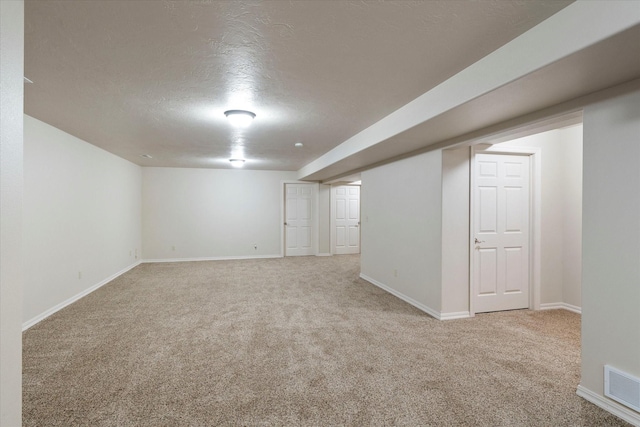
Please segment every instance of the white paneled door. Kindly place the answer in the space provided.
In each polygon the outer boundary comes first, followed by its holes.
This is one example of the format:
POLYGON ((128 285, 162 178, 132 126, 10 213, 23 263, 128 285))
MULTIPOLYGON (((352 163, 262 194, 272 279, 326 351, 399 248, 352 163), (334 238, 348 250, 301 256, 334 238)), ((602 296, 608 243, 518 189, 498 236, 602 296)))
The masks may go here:
POLYGON ((285 184, 285 256, 315 255, 314 236, 314 203, 315 197, 314 192, 315 184, 285 184))
POLYGON ((333 204, 332 202, 333 254, 355 254, 360 253, 360 186, 335 186, 332 189, 333 204))
POLYGON ((473 200, 473 228, 472 241, 474 309, 475 313, 529 308, 529 268, 530 192, 530 161, 528 155, 476 154, 474 167, 473 200))

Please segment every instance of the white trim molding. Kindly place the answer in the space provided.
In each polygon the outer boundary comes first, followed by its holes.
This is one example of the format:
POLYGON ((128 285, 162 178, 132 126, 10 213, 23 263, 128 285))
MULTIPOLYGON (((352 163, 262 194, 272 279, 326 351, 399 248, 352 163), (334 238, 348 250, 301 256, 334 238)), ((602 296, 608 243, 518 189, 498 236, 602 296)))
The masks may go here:
POLYGON ((540 310, 562 309, 570 311, 579 314, 581 314, 581 307, 580 307, 566 303, 560 302, 558 303, 546 303, 540 304, 540 310))
POLYGON ((160 263, 183 262, 212 261, 240 260, 257 259, 265 259, 282 258, 283 256, 279 254, 274 254, 272 255, 264 255, 242 256, 234 256, 212 257, 184 258, 155 259, 150 259, 142 260, 142 263, 160 263))
POLYGON ((579 396, 608 412, 637 427, 640 427, 640 413, 633 411, 614 401, 604 397, 580 385, 578 385, 576 393, 579 396))
POLYGON ((438 320, 442 320, 441 317, 441 313, 397 291, 384 284, 361 273, 359 277, 368 282, 380 288, 402 300, 417 308, 435 318, 438 320))
POLYGON ((439 320, 450 320, 461 319, 470 318, 471 316, 469 311, 461 311, 463 312, 458 312, 440 313, 439 320))
POLYGON ((326 257, 333 256, 333 254, 331 253, 320 253, 316 254, 316 256, 321 257, 326 257))
POLYGON ((27 321, 23 323, 22 328, 23 332, 43 320, 60 310, 75 302, 98 289, 125 273, 141 264, 140 260, 122 270, 110 276, 96 284, 75 295, 27 321))

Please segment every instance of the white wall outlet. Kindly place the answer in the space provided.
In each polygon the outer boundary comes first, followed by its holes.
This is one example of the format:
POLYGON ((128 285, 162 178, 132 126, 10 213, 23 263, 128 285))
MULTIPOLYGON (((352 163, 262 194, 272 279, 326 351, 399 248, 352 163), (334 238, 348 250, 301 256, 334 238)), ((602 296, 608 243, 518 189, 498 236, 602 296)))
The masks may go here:
POLYGON ((134 251, 130 250, 129 252, 129 256, 132 256, 134 254, 132 252, 134 251))
POLYGON ((80 270, 78 273, 78 279, 82 279, 82 273, 80 270))
POLYGON ((398 270, 396 269, 393 270, 393 275, 394 277, 398 277, 398 270))
POLYGON ((138 259, 138 250, 136 247, 135 252, 135 259, 138 259))
POLYGON ((175 251, 175 246, 172 246, 171 249, 173 251, 175 251))

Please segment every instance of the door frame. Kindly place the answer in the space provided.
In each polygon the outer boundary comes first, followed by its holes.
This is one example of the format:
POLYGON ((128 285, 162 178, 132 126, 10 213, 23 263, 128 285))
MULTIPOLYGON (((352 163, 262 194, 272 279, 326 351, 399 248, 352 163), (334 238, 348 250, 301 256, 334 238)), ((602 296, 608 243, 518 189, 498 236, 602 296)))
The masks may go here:
POLYGON ((529 262, 529 310, 540 310, 541 274, 541 166, 542 149, 538 147, 525 147, 507 146, 480 144, 471 147, 470 167, 469 236, 469 312, 471 317, 475 316, 474 297, 476 289, 476 284, 474 280, 474 252, 475 248, 474 239, 475 234, 473 217, 475 204, 474 186, 475 182, 475 164, 476 154, 527 155, 530 159, 530 187, 529 262))
POLYGON ((361 214, 361 185, 351 184, 332 184, 330 190, 330 254, 335 256, 335 215, 334 217, 336 199, 335 201, 335 188, 345 186, 343 187, 348 187, 352 186, 356 187, 360 187, 359 194, 359 221, 358 225, 359 231, 359 253, 361 253, 361 240, 362 234, 361 221, 362 223, 361 214))
POLYGON ((280 204, 281 208, 280 217, 280 228, 281 244, 280 257, 286 257, 286 239, 284 222, 285 224, 286 206, 286 184, 304 184, 313 186, 314 190, 313 202, 314 204, 313 211, 314 215, 313 224, 313 249, 314 255, 318 256, 319 246, 318 237, 319 211, 319 184, 310 182, 289 180, 282 180, 280 187, 280 204))

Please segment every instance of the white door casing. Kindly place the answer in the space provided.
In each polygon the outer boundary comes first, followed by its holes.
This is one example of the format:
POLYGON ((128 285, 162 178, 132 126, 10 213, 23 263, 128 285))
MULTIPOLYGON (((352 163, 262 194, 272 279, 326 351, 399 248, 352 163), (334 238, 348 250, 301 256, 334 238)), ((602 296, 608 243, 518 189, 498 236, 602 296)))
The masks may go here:
POLYGON ((293 256, 314 255, 316 251, 314 242, 315 212, 315 184, 291 184, 287 183, 285 186, 285 215, 284 228, 285 256, 293 256))
POLYGON ((528 155, 512 155, 476 153, 474 159, 472 222, 472 293, 474 312, 478 313, 483 312, 528 308, 530 303, 530 160, 528 155))
POLYGON ((360 186, 348 185, 350 186, 338 186, 332 187, 331 220, 331 227, 332 233, 331 238, 333 254, 360 254, 360 186))

